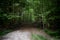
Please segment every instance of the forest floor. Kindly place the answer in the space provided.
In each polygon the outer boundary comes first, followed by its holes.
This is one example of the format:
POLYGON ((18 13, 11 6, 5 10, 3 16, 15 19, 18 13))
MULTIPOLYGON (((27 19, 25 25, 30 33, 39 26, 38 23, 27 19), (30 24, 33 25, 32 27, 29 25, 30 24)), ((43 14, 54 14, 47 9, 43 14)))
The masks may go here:
POLYGON ((49 36, 49 35, 44 32, 43 30, 35 28, 28 28, 24 27, 19 30, 16 30, 7 34, 3 36, 3 40, 32 40, 31 34, 37 34, 43 36, 45 38, 47 38, 47 40, 54 40, 54 38, 49 36))

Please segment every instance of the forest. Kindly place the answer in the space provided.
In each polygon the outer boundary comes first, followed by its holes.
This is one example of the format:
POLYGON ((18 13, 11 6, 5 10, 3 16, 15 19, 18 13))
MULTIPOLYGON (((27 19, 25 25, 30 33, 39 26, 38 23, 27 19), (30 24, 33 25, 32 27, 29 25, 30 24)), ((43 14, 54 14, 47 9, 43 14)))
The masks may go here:
MULTIPOLYGON (((54 40, 59 40, 60 38, 60 13, 59 15, 60 11, 60 0, 0 0, 0 40, 1 38, 1 37, 11 32, 22 28, 23 26, 25 29, 25 25, 26 26, 30 27, 28 28, 32 27, 42 30, 44 30, 45 33, 52 37, 57 38, 54 40)), ((47 39, 43 39, 41 36, 42 39, 41 39, 38 37, 37 36, 38 40, 45 40, 47 39)), ((36 36, 34 33, 32 36, 35 35, 36 36)), ((39 36, 39 35, 38 34, 38 36, 39 36)), ((36 38, 36 40, 37 40, 37 39, 36 38)))

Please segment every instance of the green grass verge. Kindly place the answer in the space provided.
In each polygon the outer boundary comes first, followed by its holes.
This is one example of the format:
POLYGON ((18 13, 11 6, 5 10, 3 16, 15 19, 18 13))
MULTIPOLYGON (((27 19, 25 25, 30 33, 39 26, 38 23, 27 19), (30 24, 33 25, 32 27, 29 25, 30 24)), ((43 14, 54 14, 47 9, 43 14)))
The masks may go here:
POLYGON ((32 40, 47 40, 47 39, 40 35, 34 34, 32 34, 32 40))

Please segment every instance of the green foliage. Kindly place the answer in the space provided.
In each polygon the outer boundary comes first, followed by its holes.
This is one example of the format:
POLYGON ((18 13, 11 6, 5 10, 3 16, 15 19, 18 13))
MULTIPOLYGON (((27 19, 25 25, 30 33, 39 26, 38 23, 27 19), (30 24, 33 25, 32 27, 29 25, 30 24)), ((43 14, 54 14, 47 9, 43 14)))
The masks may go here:
POLYGON ((8 29, 10 30, 6 30, 0 31, 0 36, 2 36, 12 31, 13 30, 8 29))
MULTIPOLYGON (((9 6, 5 8, 2 8, 2 4, 0 4, 1 5, 1 9, 2 11, 6 12, 9 14, 11 13, 11 14, 14 14, 11 16, 11 19, 15 15, 15 13, 18 14, 19 16, 21 16, 21 20, 24 20, 25 21, 35 22, 37 17, 39 17, 38 20, 40 17, 42 17, 43 23, 46 23, 46 21, 47 19, 46 19, 47 14, 49 14, 51 11, 51 9, 56 7, 51 6, 55 4, 51 1, 50 0, 18 0, 18 1, 17 0, 10 0, 10 1, 7 0, 5 3, 4 0, 1 3, 3 3, 4 4, 3 7, 5 6, 9 6), (8 4, 6 5, 6 3, 10 3, 10 4, 8 4), (10 13, 8 11, 11 11, 10 13), (11 13, 11 12, 13 12, 13 13, 11 13), (10 6, 12 6, 10 7, 10 6), (11 2, 11 3, 10 2, 11 2), (7 9, 8 9, 8 10, 7 9), (20 14, 21 14, 21 15, 20 14), (23 16, 22 16, 23 15, 23 16), (24 18, 24 19, 23 19, 24 18)), ((9 17, 10 15, 8 16, 9 17)))
POLYGON ((55 37, 56 38, 60 38, 59 32, 60 30, 54 31, 47 29, 45 29, 45 32, 51 36, 55 37))
MULTIPOLYGON (((43 24, 46 24, 47 25, 49 24, 49 29, 50 27, 53 27, 53 29, 55 29, 55 26, 57 26, 58 28, 56 28, 57 29, 59 28, 60 29, 60 27, 58 27, 59 23, 58 23, 60 19, 60 14, 59 14, 60 13, 60 6, 57 4, 60 3, 58 0, 0 0, 0 23, 2 23, 3 22, 3 24, 6 24, 7 23, 8 24, 10 22, 10 20, 12 20, 15 19, 16 21, 19 21, 19 22, 25 22, 26 24, 28 22, 30 23, 31 22, 31 23, 38 22, 40 23, 40 21, 43 22, 43 24), (56 19, 59 19, 59 20, 56 19), (56 25, 54 26, 54 25, 56 25), (57 6, 58 6, 58 7, 57 6), (53 26, 52 26, 53 25, 53 26), (54 27, 53 26, 54 26, 54 27)), ((54 35, 58 35, 56 33, 59 33, 59 32, 52 32, 48 30, 48 34, 52 34, 52 35, 54 34, 54 35)), ((59 31, 59 30, 56 30, 59 31)), ((12 22, 12 21, 11 21, 12 22)), ((41 24, 40 25, 41 25, 41 24)), ((44 26, 45 27, 45 26, 44 26)))
POLYGON ((40 35, 34 34, 32 34, 32 40, 47 40, 47 39, 40 35))

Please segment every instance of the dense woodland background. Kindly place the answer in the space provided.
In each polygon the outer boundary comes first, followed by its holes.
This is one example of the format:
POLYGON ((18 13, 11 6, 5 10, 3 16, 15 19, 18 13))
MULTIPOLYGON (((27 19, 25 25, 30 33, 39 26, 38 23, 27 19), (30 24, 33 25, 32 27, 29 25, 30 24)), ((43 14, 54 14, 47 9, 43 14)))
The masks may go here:
POLYGON ((20 28, 25 25, 32 25, 34 27, 39 28, 45 30, 45 32, 51 36, 53 36, 57 38, 60 38, 60 0, 0 0, 0 34, 1 36, 13 30, 20 28))

